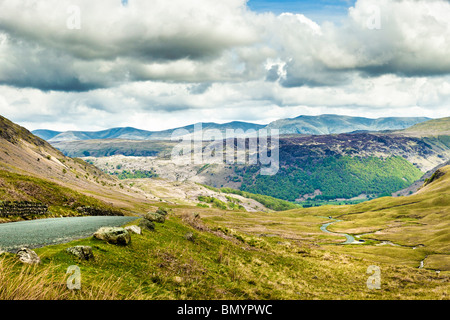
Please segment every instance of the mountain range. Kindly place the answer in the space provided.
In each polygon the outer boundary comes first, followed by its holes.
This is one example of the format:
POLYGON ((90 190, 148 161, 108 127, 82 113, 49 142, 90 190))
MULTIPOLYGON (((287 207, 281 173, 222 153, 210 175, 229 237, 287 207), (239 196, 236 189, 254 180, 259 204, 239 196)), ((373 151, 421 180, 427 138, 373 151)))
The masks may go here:
MULTIPOLYGON (((401 130, 426 121, 431 119, 424 117, 390 117, 374 119, 358 117, 335 115, 330 115, 308 116, 300 116, 295 118, 283 119, 274 121, 266 125, 262 125, 253 123, 236 121, 223 124, 213 123, 201 123, 203 130, 220 130, 224 135, 227 129, 248 131, 246 130, 258 130, 266 128, 271 129, 278 129, 282 135, 291 134, 320 135, 346 133, 353 132, 370 131, 401 130)), ((68 131, 64 132, 41 129, 33 131, 35 135, 50 142, 105 139, 148 140, 170 140, 173 134, 180 136, 175 130, 182 130, 181 132, 193 133, 196 126, 193 124, 188 126, 160 131, 150 131, 127 127, 115 128, 99 131, 68 131)))

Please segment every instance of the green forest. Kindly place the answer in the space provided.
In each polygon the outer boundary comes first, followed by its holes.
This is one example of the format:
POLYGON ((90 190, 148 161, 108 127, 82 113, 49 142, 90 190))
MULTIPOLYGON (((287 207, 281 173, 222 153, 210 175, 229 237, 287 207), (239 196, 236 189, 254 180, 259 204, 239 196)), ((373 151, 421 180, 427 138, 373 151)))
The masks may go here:
POLYGON ((422 176, 422 172, 402 157, 394 156, 383 159, 375 157, 360 157, 341 156, 337 157, 328 157, 320 159, 314 158, 298 161, 294 164, 289 166, 282 166, 277 174, 273 176, 259 175, 259 167, 236 168, 236 174, 242 177, 242 191, 266 195, 294 202, 302 195, 311 194, 316 190, 320 190, 322 194, 315 197, 315 200, 349 199, 364 194, 374 197, 387 196, 394 192, 407 187, 422 176))

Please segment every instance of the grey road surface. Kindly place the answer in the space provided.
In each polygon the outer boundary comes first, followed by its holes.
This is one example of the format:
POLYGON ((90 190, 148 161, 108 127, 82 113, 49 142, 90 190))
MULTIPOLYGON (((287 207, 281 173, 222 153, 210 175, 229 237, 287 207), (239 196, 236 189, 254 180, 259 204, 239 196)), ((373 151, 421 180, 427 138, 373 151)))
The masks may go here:
POLYGON ((96 231, 101 227, 118 227, 137 219, 137 217, 129 217, 94 216, 90 217, 78 217, 56 218, 34 220, 0 224, 0 251, 5 251, 14 252, 21 247, 36 248, 54 244, 65 243, 74 240, 91 236, 96 231))

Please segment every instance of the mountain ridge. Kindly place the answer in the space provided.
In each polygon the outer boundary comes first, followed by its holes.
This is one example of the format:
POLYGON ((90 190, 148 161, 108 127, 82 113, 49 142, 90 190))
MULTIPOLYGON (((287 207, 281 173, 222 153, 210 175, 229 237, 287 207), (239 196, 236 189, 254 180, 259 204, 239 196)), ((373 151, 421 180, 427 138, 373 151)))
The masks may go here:
POLYGON ((246 130, 273 129, 278 129, 282 135, 289 134, 295 134, 318 135, 346 133, 360 131, 368 131, 401 130, 417 124, 431 120, 430 118, 422 117, 387 117, 372 119, 370 118, 326 114, 317 116, 308 116, 302 115, 295 118, 282 119, 274 121, 266 125, 262 125, 248 122, 236 121, 220 124, 212 122, 198 123, 176 128, 158 131, 150 131, 128 127, 120 127, 97 131, 55 131, 43 129, 34 130, 32 133, 50 142, 64 141, 111 139, 144 140, 170 140, 172 136, 177 130, 181 130, 176 136, 180 136, 181 132, 187 132, 192 133, 198 124, 201 124, 204 131, 213 129, 218 130, 225 134, 227 129, 248 131, 246 130))

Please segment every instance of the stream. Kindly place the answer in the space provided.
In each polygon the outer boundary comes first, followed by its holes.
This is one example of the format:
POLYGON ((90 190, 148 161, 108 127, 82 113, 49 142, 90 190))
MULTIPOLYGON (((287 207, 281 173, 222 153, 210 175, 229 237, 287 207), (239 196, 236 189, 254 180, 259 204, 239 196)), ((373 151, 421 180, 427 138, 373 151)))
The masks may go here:
POLYGON ((329 231, 327 228, 331 225, 338 222, 340 222, 343 220, 339 220, 328 217, 320 217, 322 218, 326 218, 331 220, 333 221, 323 224, 320 228, 320 230, 326 233, 332 234, 333 235, 337 235, 344 236, 346 239, 346 241, 340 244, 361 244, 365 242, 364 240, 356 240, 355 237, 345 233, 338 233, 329 231))

